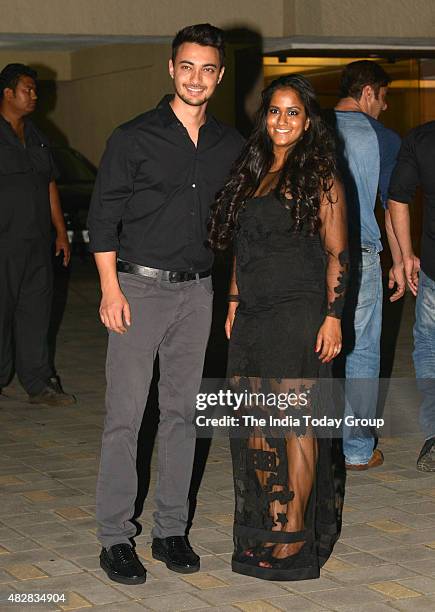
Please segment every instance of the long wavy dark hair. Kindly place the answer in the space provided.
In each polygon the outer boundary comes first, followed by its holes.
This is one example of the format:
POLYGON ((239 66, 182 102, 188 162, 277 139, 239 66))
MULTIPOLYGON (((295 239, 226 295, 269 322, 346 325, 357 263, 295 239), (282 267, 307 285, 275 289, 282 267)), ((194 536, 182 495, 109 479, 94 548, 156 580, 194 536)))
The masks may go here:
POLYGON ((274 162, 273 144, 268 134, 266 121, 272 97, 276 90, 291 88, 298 94, 310 123, 302 137, 289 152, 280 173, 274 192, 284 206, 288 206, 286 195, 290 194, 295 202, 291 208, 294 221, 292 231, 297 232, 303 229, 313 236, 318 231, 320 224, 318 213, 321 195, 326 194, 329 199, 333 179, 337 172, 336 165, 334 138, 329 128, 322 118, 313 87, 306 78, 298 74, 276 78, 262 93, 262 101, 256 116, 254 128, 239 157, 234 164, 227 183, 219 193, 213 206, 209 223, 209 245, 214 249, 223 250, 231 244, 237 225, 238 214, 248 198, 253 196, 274 162))

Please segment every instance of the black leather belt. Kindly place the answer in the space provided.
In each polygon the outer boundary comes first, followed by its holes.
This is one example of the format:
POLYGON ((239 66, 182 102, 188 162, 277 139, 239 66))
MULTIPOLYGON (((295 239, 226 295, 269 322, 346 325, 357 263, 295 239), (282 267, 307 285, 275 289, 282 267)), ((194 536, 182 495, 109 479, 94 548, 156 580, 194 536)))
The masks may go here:
POLYGON ((181 272, 164 270, 143 266, 123 260, 117 259, 117 270, 121 272, 134 274, 146 277, 154 278, 173 283, 189 281, 210 276, 211 270, 209 270, 197 273, 191 272, 181 272))

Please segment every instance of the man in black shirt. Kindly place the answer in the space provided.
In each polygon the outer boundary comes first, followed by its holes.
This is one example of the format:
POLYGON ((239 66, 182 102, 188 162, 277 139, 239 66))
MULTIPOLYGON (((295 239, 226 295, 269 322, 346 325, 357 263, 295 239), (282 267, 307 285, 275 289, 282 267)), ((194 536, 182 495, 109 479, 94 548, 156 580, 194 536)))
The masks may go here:
POLYGON ((15 352, 15 368, 19 379, 33 404, 64 405, 75 403, 75 398, 62 392, 60 384, 49 363, 47 337, 52 297, 51 230, 52 223, 56 231, 56 254, 64 253, 64 266, 69 263, 70 249, 56 184, 54 166, 47 139, 28 117, 36 107, 36 72, 23 64, 8 64, 0 74, 0 391, 9 383, 13 370, 13 357, 15 352))
POLYGON ((435 161, 435 120, 412 129, 403 141, 398 160, 391 179, 388 205, 394 230, 401 248, 407 282, 412 293, 417 296, 416 307, 416 319, 414 329, 414 351, 413 356, 418 386, 424 398, 420 410, 420 423, 426 439, 417 461, 417 469, 424 471, 435 471, 435 161), (423 226, 420 261, 414 254, 411 240, 409 206, 414 197, 417 186, 421 187, 424 198, 423 226))
POLYGON ((106 417, 97 490, 97 509, 98 535, 103 547, 100 557, 101 566, 112 580, 129 584, 145 582, 146 574, 130 543, 137 530, 132 521, 137 490, 136 460, 137 440, 157 352, 160 358, 158 479, 156 488, 152 554, 174 571, 189 573, 199 570, 199 557, 193 552, 185 535, 188 512, 188 496, 195 446, 194 410, 211 323, 212 287, 210 272, 213 255, 204 244, 207 238, 206 224, 212 204, 242 146, 242 138, 236 131, 206 114, 206 107, 224 73, 223 32, 208 24, 185 27, 175 36, 169 70, 174 83, 175 96, 165 96, 156 108, 119 127, 110 138, 101 163, 89 214, 90 248, 94 252, 102 287, 100 318, 109 331, 107 370, 106 417))

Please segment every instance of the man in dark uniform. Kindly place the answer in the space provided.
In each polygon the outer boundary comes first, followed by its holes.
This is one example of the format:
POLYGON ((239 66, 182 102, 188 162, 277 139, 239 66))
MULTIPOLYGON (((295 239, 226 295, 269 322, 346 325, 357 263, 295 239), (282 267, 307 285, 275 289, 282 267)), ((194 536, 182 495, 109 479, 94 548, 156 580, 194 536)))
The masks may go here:
POLYGON ((14 365, 20 382, 29 395, 29 400, 31 404, 64 405, 75 403, 74 397, 63 392, 58 379, 49 364, 47 337, 52 297, 51 225, 56 229, 56 254, 63 252, 64 266, 68 265, 70 254, 69 244, 55 180, 55 171, 47 139, 27 117, 36 107, 36 71, 22 64, 8 64, 0 74, 0 392, 10 381, 14 365))
POLYGON ((185 536, 188 513, 188 497, 195 447, 195 398, 199 390, 211 321, 213 294, 210 272, 214 255, 204 244, 207 239, 206 223, 217 191, 222 188, 233 162, 240 152, 243 140, 237 131, 206 113, 207 104, 224 74, 223 32, 207 23, 183 28, 173 41, 169 70, 176 94, 163 98, 156 108, 119 127, 110 138, 100 168, 89 213, 90 248, 94 253, 101 280, 102 295, 100 318, 109 331, 107 362, 106 416, 96 500, 97 534, 103 547, 99 563, 113 581, 129 584, 143 583, 147 575, 130 543, 137 530, 132 520, 137 492, 136 455, 138 434, 146 402, 156 354, 160 357, 159 401, 160 415, 159 432, 158 481, 156 486, 152 554, 175 572, 188 573, 199 571, 200 561, 185 536))

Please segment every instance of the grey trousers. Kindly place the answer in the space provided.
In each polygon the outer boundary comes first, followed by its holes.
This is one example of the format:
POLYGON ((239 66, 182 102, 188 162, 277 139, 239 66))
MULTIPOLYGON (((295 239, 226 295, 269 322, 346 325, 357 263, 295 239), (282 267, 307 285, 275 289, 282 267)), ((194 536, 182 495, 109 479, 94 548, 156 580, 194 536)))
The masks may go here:
POLYGON ((132 325, 124 335, 109 332, 106 372, 107 381, 106 410, 96 502, 97 536, 104 547, 127 542, 137 533, 132 520, 137 492, 137 474, 136 469, 137 441, 152 377, 154 360, 158 352, 160 365, 159 396, 160 419, 158 433, 158 474, 156 487, 153 537, 162 538, 177 535, 184 535, 188 517, 188 494, 191 478, 195 447, 195 397, 200 387, 206 347, 210 331, 213 293, 211 278, 174 283, 119 272, 120 286, 130 305, 132 325))

